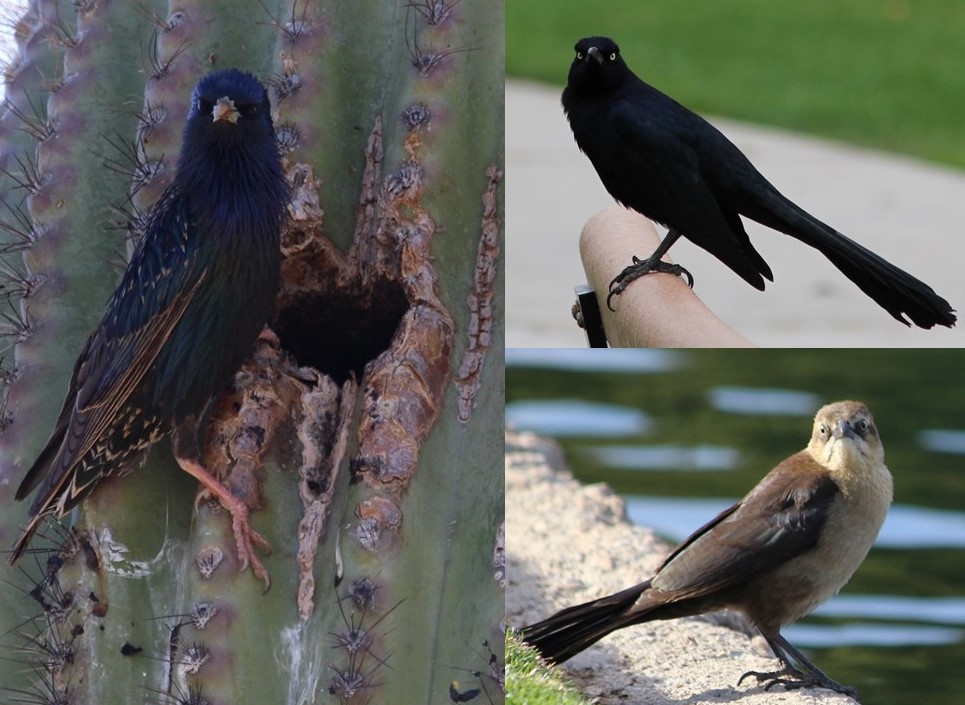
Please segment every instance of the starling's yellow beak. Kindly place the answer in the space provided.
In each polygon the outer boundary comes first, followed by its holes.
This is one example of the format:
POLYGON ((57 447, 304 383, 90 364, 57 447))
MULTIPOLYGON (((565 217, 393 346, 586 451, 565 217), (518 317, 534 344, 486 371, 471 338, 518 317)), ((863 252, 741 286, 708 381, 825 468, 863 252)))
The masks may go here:
POLYGON ((226 96, 218 99, 212 110, 213 121, 226 120, 232 123, 236 123, 240 115, 232 100, 226 96))

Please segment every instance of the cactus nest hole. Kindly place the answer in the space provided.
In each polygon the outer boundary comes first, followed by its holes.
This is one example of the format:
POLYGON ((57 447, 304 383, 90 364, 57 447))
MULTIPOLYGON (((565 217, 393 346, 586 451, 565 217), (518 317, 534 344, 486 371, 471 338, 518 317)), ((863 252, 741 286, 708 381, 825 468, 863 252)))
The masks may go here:
POLYGON ((283 347, 294 355, 300 365, 313 367, 341 384, 352 374, 359 380, 366 364, 388 348, 399 323, 409 306, 405 293, 397 281, 382 279, 375 281, 370 289, 363 291, 334 287, 324 294, 319 293, 303 294, 281 310, 273 327, 283 347))

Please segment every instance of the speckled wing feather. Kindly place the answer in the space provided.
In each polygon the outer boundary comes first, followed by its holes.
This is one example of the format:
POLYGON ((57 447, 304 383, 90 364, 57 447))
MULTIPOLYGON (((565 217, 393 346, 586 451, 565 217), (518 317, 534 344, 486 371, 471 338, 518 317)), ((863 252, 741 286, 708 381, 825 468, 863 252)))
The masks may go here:
MULTIPOLYGON (((194 297, 206 275, 191 251, 191 225, 184 204, 174 186, 164 193, 153 214, 147 233, 110 302, 104 317, 89 339, 75 366, 64 405, 47 445, 26 475, 16 494, 17 500, 25 497, 44 479, 44 486, 33 502, 31 513, 38 516, 31 524, 32 528, 42 515, 53 513, 61 515, 75 505, 104 473, 104 462, 91 463, 89 456, 111 431, 112 424, 124 435, 124 423, 144 424, 150 420, 131 418, 123 410, 137 390, 194 297), (181 257, 171 257, 170 252, 179 252, 181 257)), ((154 441, 149 433, 134 451, 154 441)), ((115 460, 104 456, 103 461, 115 460)))

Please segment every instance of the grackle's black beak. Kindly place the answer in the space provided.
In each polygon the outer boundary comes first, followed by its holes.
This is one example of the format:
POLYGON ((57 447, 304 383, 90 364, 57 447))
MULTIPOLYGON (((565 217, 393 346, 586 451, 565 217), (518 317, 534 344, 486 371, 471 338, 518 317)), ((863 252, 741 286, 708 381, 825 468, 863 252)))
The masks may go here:
POLYGON ((834 430, 832 431, 832 435, 836 438, 856 438, 857 435, 853 427, 849 421, 845 420, 840 420, 834 430))
POLYGON ((598 65, 602 65, 604 63, 604 59, 603 55, 597 47, 590 47, 587 52, 587 58, 590 59, 592 58, 598 65))

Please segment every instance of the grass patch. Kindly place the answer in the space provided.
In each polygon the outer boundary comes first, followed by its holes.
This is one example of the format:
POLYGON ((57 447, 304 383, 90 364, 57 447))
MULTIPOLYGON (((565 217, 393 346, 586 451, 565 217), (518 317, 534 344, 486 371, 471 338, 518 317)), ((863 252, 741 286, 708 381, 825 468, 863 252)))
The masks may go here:
POLYGON ((590 705, 590 700, 582 696, 569 682, 558 668, 549 667, 540 660, 536 651, 523 643, 514 633, 508 632, 506 640, 506 705, 590 705))
POLYGON ((965 135, 960 117, 965 111, 965 72, 959 59, 965 30, 965 4, 954 0, 853 0, 843 3, 832 0, 815 0, 805 3, 776 3, 765 0, 733 0, 729 2, 677 3, 670 0, 529 0, 507 3, 506 75, 529 78, 563 86, 572 55, 572 46, 580 37, 597 34, 610 35, 619 43, 625 59, 638 75, 696 111, 782 127, 965 167, 965 135))

